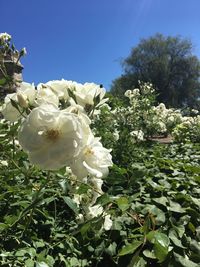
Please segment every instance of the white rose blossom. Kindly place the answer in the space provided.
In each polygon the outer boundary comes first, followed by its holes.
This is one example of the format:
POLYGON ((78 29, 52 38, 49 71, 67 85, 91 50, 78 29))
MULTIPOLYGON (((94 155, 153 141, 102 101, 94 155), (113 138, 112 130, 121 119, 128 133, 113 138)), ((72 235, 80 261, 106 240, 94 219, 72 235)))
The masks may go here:
POLYGON ((80 120, 77 115, 65 111, 61 111, 51 104, 44 104, 40 106, 32 110, 32 111, 27 118, 22 124, 19 131, 19 142, 22 147, 28 154, 30 161, 34 164, 39 166, 40 168, 48 170, 55 170, 67 165, 75 156, 78 156, 80 149, 82 141, 82 136, 85 134, 81 124, 80 120))
POLYGON ((105 213, 102 206, 98 204, 97 205, 91 206, 88 207, 88 210, 86 216, 87 219, 91 219, 97 217, 101 215, 104 217, 104 222, 102 228, 107 231, 111 229, 113 222, 112 222, 110 214, 105 213))
POLYGON ((106 99, 102 100, 105 95, 106 91, 105 88, 101 87, 101 86, 94 83, 86 83, 84 84, 79 84, 76 88, 74 92, 75 97, 78 104, 84 107, 87 105, 91 105, 92 107, 95 103, 94 102, 95 98, 97 98, 98 97, 100 102, 97 104, 100 105, 106 102, 108 100, 106 99))
POLYGON ((74 174, 80 179, 84 178, 85 177, 89 174, 97 178, 102 178, 107 176, 108 174, 108 167, 112 166, 112 157, 110 153, 112 151, 103 147, 100 141, 100 138, 96 138, 92 135, 91 134, 88 138, 87 143, 83 146, 81 151, 77 158, 75 157, 70 166, 74 174))
MULTIPOLYGON (((17 94, 16 93, 12 93, 7 95, 4 100, 4 104, 1 106, 0 110, 3 115, 5 119, 11 122, 14 122, 20 119, 21 117, 21 113, 12 105, 11 100, 18 102, 17 94)), ((20 111, 20 108, 19 109, 20 111)), ((22 109, 21 110, 22 112, 22 109)))
POLYGON ((36 93, 35 87, 33 83, 32 84, 25 82, 23 82, 19 85, 21 86, 17 89, 17 93, 23 95, 26 100, 27 100, 29 105, 33 105, 34 101, 35 101, 36 93))
POLYGON ((103 207, 101 205, 97 204, 98 205, 90 206, 86 209, 88 209, 88 211, 86 215, 87 219, 92 219, 92 218, 100 216, 102 213, 103 215, 103 207))
POLYGON ((25 82, 22 82, 17 90, 17 97, 19 105, 23 108, 27 108, 28 106, 33 105, 33 104, 35 100, 36 92, 34 84, 30 84, 25 82))
POLYGON ((136 139, 138 141, 143 141, 144 139, 144 134, 142 130, 136 130, 131 132, 130 131, 130 135, 136 139))
POLYGON ((46 86, 52 90, 58 97, 59 99, 68 100, 69 98, 68 89, 72 90, 73 91, 77 83, 72 81, 68 81, 63 79, 61 80, 55 80, 47 82, 45 85, 46 86))
POLYGON ((46 85, 41 83, 39 85, 38 83, 37 90, 36 99, 34 105, 36 106, 40 106, 40 105, 45 103, 49 103, 53 104, 57 106, 59 105, 59 100, 58 96, 46 85))

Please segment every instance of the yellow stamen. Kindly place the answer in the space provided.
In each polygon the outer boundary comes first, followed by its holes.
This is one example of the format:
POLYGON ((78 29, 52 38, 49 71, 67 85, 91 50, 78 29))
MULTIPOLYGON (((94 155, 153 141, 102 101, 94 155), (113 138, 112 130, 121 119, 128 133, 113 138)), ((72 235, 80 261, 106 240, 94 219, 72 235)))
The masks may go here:
POLYGON ((46 138, 51 141, 56 141, 58 138, 60 134, 59 130, 51 129, 49 130, 47 130, 45 134, 46 138))
POLYGON ((94 151, 90 148, 89 147, 85 149, 84 154, 87 156, 93 155, 94 153, 94 151))

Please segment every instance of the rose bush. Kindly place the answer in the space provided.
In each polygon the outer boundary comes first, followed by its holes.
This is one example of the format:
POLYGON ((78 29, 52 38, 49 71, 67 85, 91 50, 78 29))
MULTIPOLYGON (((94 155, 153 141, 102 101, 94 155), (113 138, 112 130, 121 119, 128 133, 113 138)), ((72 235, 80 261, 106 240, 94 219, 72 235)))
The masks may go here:
MULTIPOLYGON (((139 88, 125 92, 128 102, 106 94, 102 86, 91 83, 82 84, 62 79, 36 85, 25 83, 18 85, 15 93, 6 97, 1 109, 4 119, 0 120, 0 231, 1 238, 0 247, 0 266, 54 267, 105 266, 118 267, 172 266, 176 267, 199 266, 200 218, 199 188, 200 160, 199 130, 199 117, 196 111, 184 116, 180 110, 168 109, 163 103, 156 105, 155 100, 155 91, 150 83, 140 83, 139 88), (150 139, 154 135, 166 135, 172 132, 177 143, 160 144, 150 139)), ((8 45, 10 38, 7 34, 0 35, 0 42, 8 45)))

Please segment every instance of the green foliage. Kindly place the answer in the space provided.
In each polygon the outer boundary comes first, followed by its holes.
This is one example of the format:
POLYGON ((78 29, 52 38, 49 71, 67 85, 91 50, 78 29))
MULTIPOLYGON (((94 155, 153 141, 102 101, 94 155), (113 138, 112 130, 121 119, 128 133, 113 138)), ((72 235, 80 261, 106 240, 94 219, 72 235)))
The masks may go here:
POLYGON ((142 39, 138 45, 132 49, 131 54, 123 61, 124 74, 120 77, 113 81, 111 92, 116 95, 122 96, 126 90, 132 89, 138 87, 138 81, 151 82, 156 89, 158 94, 157 100, 164 103, 168 106, 175 107, 179 107, 186 105, 195 107, 199 106, 198 98, 200 85, 199 81, 200 73, 200 64, 198 58, 192 54, 192 43, 187 39, 179 37, 172 37, 168 36, 166 37, 160 34, 157 34, 147 39, 142 39))
MULTIPOLYGON (((104 194, 99 197, 96 203, 102 205, 113 221, 112 228, 107 231, 102 228, 104 218, 100 216, 83 221, 77 221, 77 215, 81 213, 81 207, 76 204, 70 194, 73 184, 63 169, 58 172, 50 172, 42 171, 30 165, 25 154, 21 150, 14 138, 18 124, 10 125, 2 121, 0 125, 0 137, 1 141, 0 164, 0 233, 1 237, 0 248, 0 266, 25 266, 36 267, 71 266, 75 267, 84 266, 117 266, 121 267, 142 266, 198 266, 200 262, 199 252, 200 232, 200 192, 199 188, 200 178, 200 144, 176 144, 166 145, 149 142, 129 146, 129 140, 125 132, 121 134, 121 141, 112 143, 109 137, 109 128, 105 125, 99 125, 99 132, 104 130, 103 141, 112 144, 114 165, 104 183, 104 194)), ((83 183, 75 190, 76 194, 87 194, 89 187, 83 183)))

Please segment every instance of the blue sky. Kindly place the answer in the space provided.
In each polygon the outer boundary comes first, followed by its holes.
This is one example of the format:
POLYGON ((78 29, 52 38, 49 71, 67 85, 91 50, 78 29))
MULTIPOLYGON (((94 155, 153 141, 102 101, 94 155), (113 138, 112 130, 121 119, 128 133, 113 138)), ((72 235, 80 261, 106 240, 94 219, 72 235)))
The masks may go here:
POLYGON ((180 35, 190 39, 194 45, 194 54, 200 57, 200 0, 1 0, 1 17, 0 32, 7 32, 12 35, 13 41, 18 49, 26 47, 28 54, 22 61, 24 67, 23 76, 25 81, 37 83, 63 78, 67 80, 74 80, 78 82, 91 82, 100 83, 104 85, 108 90, 113 80, 122 74, 122 69, 120 63, 122 59, 128 56, 132 47, 137 45, 141 38, 147 38, 159 32, 165 35, 180 35))

